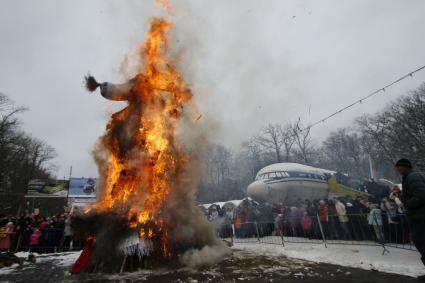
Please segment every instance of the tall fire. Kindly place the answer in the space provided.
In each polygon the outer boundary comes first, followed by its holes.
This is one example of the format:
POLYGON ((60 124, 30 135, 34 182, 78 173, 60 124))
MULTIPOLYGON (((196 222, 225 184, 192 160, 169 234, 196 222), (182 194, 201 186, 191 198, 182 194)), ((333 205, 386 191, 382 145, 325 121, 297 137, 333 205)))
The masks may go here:
POLYGON ((95 151, 95 158, 99 167, 100 177, 99 189, 101 194, 99 201, 86 212, 84 216, 76 221, 76 230, 87 239, 91 239, 90 265, 92 270, 114 271, 145 266, 147 261, 157 264, 177 259, 191 266, 191 258, 201 261, 203 256, 206 262, 213 260, 227 251, 220 240, 215 237, 214 230, 205 219, 195 204, 193 196, 196 184, 191 174, 197 158, 193 151, 189 154, 188 146, 183 144, 179 138, 178 129, 180 123, 196 123, 197 116, 192 99, 193 95, 175 66, 166 56, 168 48, 167 33, 171 26, 169 21, 156 17, 151 22, 150 30, 144 43, 140 49, 141 63, 136 76, 124 84, 98 83, 93 76, 86 76, 86 88, 93 93, 99 86, 102 96, 108 99, 128 102, 127 106, 119 112, 113 114, 95 151), (213 256, 208 250, 216 250, 213 256))

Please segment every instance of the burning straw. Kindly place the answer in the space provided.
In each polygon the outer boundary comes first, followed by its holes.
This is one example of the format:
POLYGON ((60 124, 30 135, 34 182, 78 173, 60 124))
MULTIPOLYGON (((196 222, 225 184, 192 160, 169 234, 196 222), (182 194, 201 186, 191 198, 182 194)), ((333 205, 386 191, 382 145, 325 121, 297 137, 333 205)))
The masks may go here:
MULTIPOLYGON (((102 96, 109 91, 111 97, 126 98, 128 106, 113 115, 106 128, 106 133, 101 138, 94 152, 100 175, 100 199, 80 221, 81 234, 96 238, 93 262, 98 270, 111 271, 113 265, 120 266, 123 257, 134 256, 141 262, 147 258, 154 261, 167 262, 180 258, 182 263, 193 267, 216 261, 229 251, 224 244, 216 238, 213 227, 206 221, 201 212, 195 205, 194 195, 197 177, 193 176, 196 166, 196 154, 189 155, 185 150, 188 146, 181 143, 175 131, 180 123, 193 123, 193 119, 185 118, 195 112, 192 100, 193 96, 177 69, 166 57, 167 47, 167 31, 171 26, 170 22, 156 18, 151 21, 151 27, 146 40, 139 51, 144 63, 140 66, 138 74, 130 81, 125 84, 125 91, 117 85, 109 84, 102 84, 102 96)), ((90 74, 86 79, 86 88, 90 91, 94 91, 101 85, 90 74)))

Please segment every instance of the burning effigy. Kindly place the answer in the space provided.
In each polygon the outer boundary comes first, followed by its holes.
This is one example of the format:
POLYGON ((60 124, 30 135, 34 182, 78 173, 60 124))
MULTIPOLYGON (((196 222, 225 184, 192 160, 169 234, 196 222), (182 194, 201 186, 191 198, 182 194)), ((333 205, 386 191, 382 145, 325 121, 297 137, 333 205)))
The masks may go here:
POLYGON ((83 267, 78 271, 115 272, 143 267, 153 267, 166 264, 176 264, 194 267, 215 261, 228 252, 226 246, 216 236, 213 228, 206 220, 194 201, 194 193, 196 189, 196 179, 193 174, 197 157, 179 138, 179 123, 197 123, 200 116, 195 109, 192 92, 173 63, 167 59, 167 31, 172 25, 166 19, 156 18, 151 20, 150 30, 144 43, 139 50, 142 60, 137 73, 133 78, 122 84, 98 83, 93 76, 86 76, 86 88, 93 93, 99 88, 102 96, 110 100, 127 102, 127 107, 113 114, 106 127, 106 132, 100 139, 94 151, 94 156, 99 169, 99 200, 85 212, 83 216, 75 220, 74 227, 77 233, 85 238, 87 243, 81 260, 83 267))

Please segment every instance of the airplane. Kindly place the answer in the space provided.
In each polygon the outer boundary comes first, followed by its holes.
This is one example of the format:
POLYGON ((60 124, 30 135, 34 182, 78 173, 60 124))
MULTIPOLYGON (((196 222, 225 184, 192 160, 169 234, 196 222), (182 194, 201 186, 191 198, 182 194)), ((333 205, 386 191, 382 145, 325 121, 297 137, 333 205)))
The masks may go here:
POLYGON ((294 204, 300 199, 305 200, 305 199, 314 200, 327 199, 338 196, 349 196, 354 197, 367 195, 367 193, 351 188, 346 184, 342 184, 336 180, 341 180, 341 176, 349 179, 346 175, 329 170, 309 166, 296 163, 277 163, 265 167, 258 172, 254 182, 249 185, 247 189, 248 196, 259 202, 294 204))

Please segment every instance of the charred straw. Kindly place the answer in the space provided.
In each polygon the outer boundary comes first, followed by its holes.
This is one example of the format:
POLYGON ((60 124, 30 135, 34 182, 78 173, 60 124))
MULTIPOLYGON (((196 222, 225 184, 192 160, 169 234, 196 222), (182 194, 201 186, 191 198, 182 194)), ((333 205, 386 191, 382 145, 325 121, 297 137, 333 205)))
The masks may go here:
POLYGON ((99 84, 94 77, 89 74, 83 78, 85 78, 85 86, 88 91, 93 92, 100 86, 100 82, 99 84))

